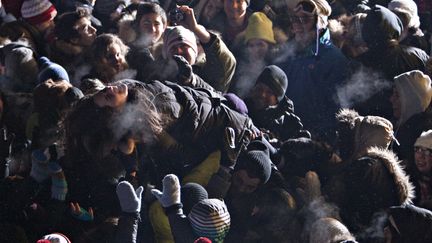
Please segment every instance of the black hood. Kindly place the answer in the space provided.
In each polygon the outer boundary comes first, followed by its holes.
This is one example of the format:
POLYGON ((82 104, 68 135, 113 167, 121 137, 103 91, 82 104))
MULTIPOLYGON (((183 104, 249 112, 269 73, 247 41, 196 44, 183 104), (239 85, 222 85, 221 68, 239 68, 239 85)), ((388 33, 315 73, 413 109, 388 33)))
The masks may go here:
POLYGON ((389 211, 389 215, 393 217, 395 224, 399 231, 398 236, 392 236, 400 241, 396 242, 412 242, 421 243, 432 242, 432 212, 428 210, 410 205, 402 206, 390 207, 389 211))
POLYGON ((362 35, 369 48, 372 47, 381 46, 387 44, 391 40, 397 40, 401 34, 403 30, 403 26, 401 20, 392 12, 388 9, 384 7, 379 5, 375 5, 368 13, 363 25, 362 31, 362 35))

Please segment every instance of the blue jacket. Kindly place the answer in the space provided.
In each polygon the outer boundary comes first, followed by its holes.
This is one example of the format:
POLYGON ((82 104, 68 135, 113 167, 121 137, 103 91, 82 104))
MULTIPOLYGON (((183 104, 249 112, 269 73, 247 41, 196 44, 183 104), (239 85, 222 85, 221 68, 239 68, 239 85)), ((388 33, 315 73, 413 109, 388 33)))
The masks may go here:
POLYGON ((341 84, 348 76, 349 71, 348 60, 342 53, 342 52, 331 43, 329 31, 327 29, 319 39, 319 47, 317 52, 315 41, 308 47, 288 57, 278 65, 285 71, 289 81, 289 85, 286 94, 294 103, 296 108, 295 112, 301 119, 306 129, 310 130, 313 137, 317 137, 332 142, 335 136, 335 114, 340 107, 336 100, 336 87, 341 84))

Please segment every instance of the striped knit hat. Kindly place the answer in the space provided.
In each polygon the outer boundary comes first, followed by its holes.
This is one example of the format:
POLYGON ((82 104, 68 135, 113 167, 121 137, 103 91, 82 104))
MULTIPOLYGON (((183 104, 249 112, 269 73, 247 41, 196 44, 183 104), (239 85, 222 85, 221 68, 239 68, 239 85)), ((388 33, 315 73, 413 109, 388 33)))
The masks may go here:
POLYGON ((33 25, 38 25, 50 20, 55 19, 53 18, 57 15, 57 11, 53 4, 48 0, 25 0, 21 8, 21 14, 24 19, 28 22, 33 25))
POLYGON ((218 199, 206 199, 197 203, 192 209, 188 217, 194 232, 196 236, 209 238, 213 242, 223 242, 224 239, 229 230, 230 226, 230 215, 226 206, 224 202, 218 199))

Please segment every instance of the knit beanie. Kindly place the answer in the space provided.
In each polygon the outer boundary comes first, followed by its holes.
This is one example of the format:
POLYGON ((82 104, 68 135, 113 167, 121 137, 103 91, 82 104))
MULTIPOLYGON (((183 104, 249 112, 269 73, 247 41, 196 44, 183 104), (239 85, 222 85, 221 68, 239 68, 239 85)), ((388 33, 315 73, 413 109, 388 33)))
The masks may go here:
POLYGON ((256 83, 260 82, 268 86, 274 93, 279 101, 283 100, 282 99, 285 95, 288 85, 288 79, 284 71, 278 67, 274 65, 271 65, 264 68, 264 69, 258 77, 256 83))
POLYGON ((40 71, 38 77, 38 83, 41 83, 49 79, 51 79, 54 81, 65 80, 69 82, 69 77, 67 71, 60 65, 56 63, 51 62, 48 58, 43 56, 39 58, 38 62, 40 69, 40 71))
POLYGON ((379 47, 380 45, 387 44, 391 40, 397 40, 400 36, 403 29, 403 25, 400 19, 392 12, 388 9, 384 7, 379 5, 375 5, 371 10, 367 12, 367 15, 363 23, 362 31, 362 35, 364 40, 368 45, 368 47, 379 47))
POLYGON ((247 150, 241 153, 236 164, 235 169, 237 171, 242 169, 246 170, 250 177, 256 178, 260 179, 262 184, 265 184, 270 179, 271 173, 272 162, 269 154, 269 150, 265 144, 258 140, 253 142, 253 147, 251 150, 247 150))
POLYGON ((198 51, 197 42, 196 38, 193 32, 186 28, 182 26, 175 26, 171 27, 167 27, 163 35, 163 47, 162 54, 164 58, 168 58, 168 54, 170 49, 174 46, 181 44, 185 44, 192 48, 194 51, 196 55, 198 55, 198 51))
POLYGON ((187 183, 181 187, 181 201, 183 205, 183 210, 185 215, 189 214, 193 206, 197 203, 205 199, 208 199, 208 194, 205 188, 197 183, 194 183, 190 182, 192 183, 187 183))
POLYGON ((71 243, 71 241, 64 235, 60 233, 55 233, 51 234, 43 236, 44 237, 36 242, 38 243, 71 243))
POLYGON ((274 36, 272 25, 273 25, 271 20, 264 13, 260 12, 255 12, 250 16, 248 20, 248 24, 245 31, 245 43, 252 39, 261 39, 273 44, 277 43, 276 42, 274 36))
POLYGON ((409 20, 408 27, 409 28, 418 28, 420 25, 420 20, 418 14, 417 6, 415 2, 412 0, 392 0, 388 5, 388 9, 389 9, 394 12, 396 12, 403 13, 407 15, 409 20))
POLYGON ((303 0, 298 3, 294 9, 295 13, 300 11, 310 16, 312 16, 316 15, 318 18, 317 26, 319 29, 323 29, 327 28, 328 22, 328 16, 330 16, 332 11, 331 7, 327 1, 328 0, 303 0), (303 6, 307 6, 308 5, 312 6, 312 9, 310 10, 303 6))
POLYGON ((82 91, 78 88, 76 87, 72 87, 68 89, 67 89, 64 95, 64 100, 65 98, 66 103, 70 105, 73 104, 78 101, 82 98, 84 97, 84 95, 82 91))
POLYGON ((229 230, 230 226, 230 215, 226 206, 224 202, 218 199, 205 199, 195 204, 188 216, 190 222, 193 230, 196 236, 209 238, 213 242, 223 242, 224 239, 229 230))
POLYGON ((414 145, 415 146, 431 149, 432 149, 432 130, 427 130, 429 131, 422 132, 422 133, 417 139, 414 145))
POLYGON ((233 93, 228 93, 224 94, 225 99, 226 97, 227 102, 226 102, 228 107, 242 114, 247 115, 248 113, 248 109, 244 101, 235 94, 233 93))
POLYGON ((213 242, 209 239, 205 237, 200 237, 193 242, 195 243, 211 243, 213 242))
POLYGON ((432 94, 431 80, 429 76, 418 70, 406 72, 394 77, 394 82, 397 90, 399 94, 399 98, 401 107, 401 116, 398 122, 400 126, 403 123, 415 114, 419 113, 424 112, 431 102, 432 94))
POLYGON ((48 0, 25 0, 21 8, 21 14, 24 19, 28 22, 33 25, 38 25, 50 20, 54 19, 57 13, 56 9, 52 3, 48 0))
POLYGON ((310 237, 309 242, 317 243, 336 242, 341 242, 348 241, 353 242, 354 238, 349 231, 346 226, 339 221, 333 218, 321 218, 313 223, 311 227, 310 233, 310 237))

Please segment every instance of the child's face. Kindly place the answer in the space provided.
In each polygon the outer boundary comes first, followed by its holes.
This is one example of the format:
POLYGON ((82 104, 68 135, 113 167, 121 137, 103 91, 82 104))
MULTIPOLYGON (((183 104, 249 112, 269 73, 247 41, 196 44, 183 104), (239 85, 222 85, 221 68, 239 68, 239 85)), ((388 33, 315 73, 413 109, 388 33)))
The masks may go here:
POLYGON ((248 6, 246 0, 224 0, 224 10, 228 18, 231 19, 237 20, 244 16, 245 16, 247 7, 248 6))
POLYGON ((82 18, 75 24, 74 28, 78 31, 80 36, 77 40, 78 44, 80 44, 84 46, 90 46, 94 41, 96 37, 96 33, 97 31, 91 24, 91 22, 89 18, 82 18))
POLYGON ((425 174, 427 174, 431 172, 432 166, 432 150, 426 148, 420 147, 415 147, 415 162, 416 166, 420 173, 425 174))
POLYGON ((153 44, 157 42, 161 37, 166 27, 166 26, 163 22, 161 16, 154 13, 149 13, 151 14, 146 14, 142 16, 140 21, 139 24, 140 31, 151 37, 151 44, 153 44))
POLYGON ((250 40, 249 40, 247 44, 247 48, 250 60, 252 61, 257 60, 263 60, 267 54, 269 49, 269 44, 264 40, 255 38, 250 40))
POLYGON ((108 86, 103 90, 93 96, 94 101, 97 106, 100 107, 105 107, 118 108, 124 105, 126 102, 128 95, 128 87, 124 84, 120 84, 118 85, 114 85, 108 86))
MULTIPOLYGON (((109 76, 113 76, 128 68, 124 52, 123 54, 121 48, 117 43, 111 43, 107 48, 107 53, 101 59, 97 65, 98 65, 98 69, 104 72, 109 76)), ((108 80, 107 80, 103 82, 108 82, 108 80)))

